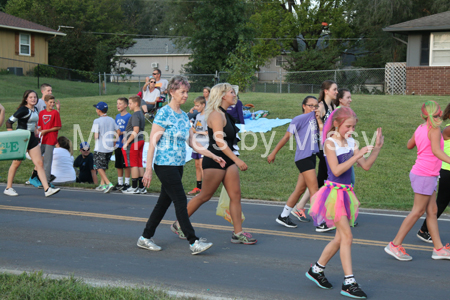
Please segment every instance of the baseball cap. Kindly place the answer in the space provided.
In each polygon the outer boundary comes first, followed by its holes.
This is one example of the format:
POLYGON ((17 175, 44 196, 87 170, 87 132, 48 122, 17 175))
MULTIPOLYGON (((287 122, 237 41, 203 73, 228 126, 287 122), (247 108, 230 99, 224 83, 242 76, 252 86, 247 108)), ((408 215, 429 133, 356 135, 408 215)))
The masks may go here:
POLYGON ((96 108, 102 111, 108 110, 108 104, 104 102, 100 102, 95 105, 92 105, 96 108))
POLYGON ((81 143, 80 144, 80 149, 89 149, 90 147, 89 143, 87 142, 83 142, 81 143))

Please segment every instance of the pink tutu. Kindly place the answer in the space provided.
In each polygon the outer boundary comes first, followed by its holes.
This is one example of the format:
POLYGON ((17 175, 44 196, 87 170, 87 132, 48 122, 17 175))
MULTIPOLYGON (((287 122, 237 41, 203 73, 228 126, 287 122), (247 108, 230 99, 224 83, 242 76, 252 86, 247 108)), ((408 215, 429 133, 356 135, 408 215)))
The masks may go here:
POLYGON ((334 227, 336 222, 338 222, 343 215, 349 220, 350 226, 353 226, 358 214, 359 202, 354 193, 352 186, 328 181, 326 181, 324 186, 320 188, 318 192, 311 197, 311 206, 309 210, 309 214, 313 219, 316 227, 325 222, 328 227, 334 227))

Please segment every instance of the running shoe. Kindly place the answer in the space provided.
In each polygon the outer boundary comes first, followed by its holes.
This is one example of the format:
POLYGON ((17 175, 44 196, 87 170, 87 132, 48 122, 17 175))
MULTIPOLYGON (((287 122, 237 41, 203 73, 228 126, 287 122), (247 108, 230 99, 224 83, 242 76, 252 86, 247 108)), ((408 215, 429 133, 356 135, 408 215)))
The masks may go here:
POLYGON ((412 257, 408 254, 406 252, 404 248, 400 245, 399 245, 396 247, 394 246, 392 242, 390 242, 384 249, 386 253, 387 253, 392 256, 401 261, 408 261, 412 260, 412 257))
POLYGON ((289 216, 285 217, 281 217, 281 215, 279 215, 276 220, 277 223, 289 228, 296 228, 297 226, 298 225, 293 222, 292 221, 289 216))
POLYGON ((31 180, 31 176, 29 179, 29 181, 28 179, 25 183, 25 185, 31 185, 30 180, 31 180))
POLYGON ((139 192, 139 194, 146 194, 147 193, 147 189, 144 187, 142 188, 138 188, 139 192))
POLYGON ((207 239, 201 238, 198 240, 196 240, 194 244, 190 245, 190 250, 192 251, 192 255, 195 255, 205 251, 210 248, 213 244, 214 243, 207 243, 206 240, 207 239))
POLYGON ((52 174, 51 173, 49 182, 51 182, 55 180, 56 178, 56 176, 52 174))
POLYGON ((368 297, 367 296, 362 290, 358 284, 359 283, 354 282, 354 283, 346 285, 344 284, 342 284, 342 289, 340 293, 345 296, 352 298, 359 299, 365 299, 368 297))
POLYGON ((18 193, 12 188, 8 188, 6 189, 5 187, 4 193, 5 195, 12 196, 18 196, 18 193))
POLYGON ((53 195, 59 192, 60 190, 60 188, 54 188, 50 187, 46 190, 48 191, 45 191, 45 197, 48 197, 53 195))
POLYGON ((318 226, 316 226, 316 232, 326 232, 336 229, 335 225, 334 227, 329 227, 325 224, 327 223, 323 223, 318 226))
POLYGON ((114 187, 114 185, 110 182, 109 184, 105 185, 105 190, 102 192, 106 193, 109 193, 114 187))
POLYGON ((310 222, 310 221, 309 217, 308 219, 305 213, 305 209, 298 209, 294 208, 291 212, 291 214, 297 218, 300 222, 310 222))
POLYGON ((232 235, 231 242, 235 244, 242 244, 249 245, 254 244, 258 241, 255 238, 254 239, 250 233, 243 232, 238 235, 236 235, 233 231, 232 235))
POLYGON ((432 240, 431 236, 430 236, 429 232, 425 231, 423 233, 420 229, 417 233, 417 237, 423 241, 427 243, 433 243, 432 240))
POLYGON ((317 286, 324 289, 331 289, 333 286, 329 282, 325 276, 323 271, 318 273, 313 272, 312 265, 310 268, 305 274, 307 278, 316 283, 317 286))
POLYGON ((192 191, 188 192, 188 195, 194 195, 200 193, 201 189, 200 189, 196 187, 196 189, 195 187, 192 191))
POLYGON ((445 246, 439 250, 433 249, 432 258, 433 259, 437 260, 446 259, 450 259, 450 246, 449 244, 445 244, 447 245, 445 246))
POLYGON ((118 183, 113 187, 112 191, 121 191, 123 189, 124 185, 122 183, 122 185, 118 183))
POLYGON ((186 238, 183 232, 177 224, 177 221, 175 221, 171 226, 170 228, 173 233, 177 234, 180 239, 182 239, 186 240, 186 238))
POLYGON ((42 187, 42 183, 40 181, 38 177, 33 177, 35 178, 30 178, 30 180, 29 180, 31 185, 33 185, 33 186, 38 188, 42 187))
POLYGON ((155 244, 153 240, 154 239, 147 239, 142 236, 138 239, 137 245, 138 247, 149 250, 154 251, 160 251, 161 249, 161 247, 155 244))
POLYGON ((95 190, 102 191, 106 190, 105 189, 105 186, 107 185, 102 185, 100 184, 99 186, 95 188, 95 190))
POLYGON ((127 194, 139 194, 139 189, 137 188, 129 187, 129 188, 125 190, 124 188, 122 191, 122 193, 127 194))
POLYGON ((126 190, 131 187, 129 184, 125 183, 123 186, 122 191, 125 190, 126 190))

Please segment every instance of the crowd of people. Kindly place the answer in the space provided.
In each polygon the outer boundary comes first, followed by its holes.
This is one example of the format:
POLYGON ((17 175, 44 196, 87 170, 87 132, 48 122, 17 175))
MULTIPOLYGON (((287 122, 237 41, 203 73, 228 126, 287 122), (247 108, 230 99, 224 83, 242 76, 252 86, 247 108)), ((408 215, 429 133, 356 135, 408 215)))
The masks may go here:
MULTIPOLYGON (((43 185, 46 197, 60 192, 54 185, 73 182, 98 183, 97 173, 100 177, 100 183, 96 189, 108 193, 115 190, 128 194, 145 194, 152 181, 154 171, 161 183, 161 192, 143 231, 137 242, 138 247, 154 251, 162 250, 153 239, 156 229, 173 201, 177 220, 169 227, 179 238, 187 240, 192 254, 199 254, 213 245, 205 239, 197 237, 189 217, 210 199, 222 183, 230 199, 229 210, 233 226, 231 243, 249 245, 257 243, 256 238, 242 229, 241 188, 239 171, 247 170, 247 164, 238 156, 239 129, 235 124, 243 122, 242 105, 233 86, 227 83, 216 84, 213 88, 205 87, 202 95, 196 98, 192 109, 187 114, 180 108, 188 99, 190 84, 184 76, 174 76, 169 82, 161 78, 161 71, 155 68, 139 95, 117 99, 118 114, 115 119, 108 116, 108 105, 104 101, 94 105, 98 118, 94 120, 92 128, 95 138, 94 154, 90 153, 90 144, 84 141, 79 145, 81 153, 74 161, 72 154, 71 140, 57 134, 61 128, 60 105, 52 94, 51 85, 45 84, 41 86, 42 98, 38 100, 36 91, 26 90, 18 109, 6 122, 7 130, 13 130, 12 125, 17 122, 17 130, 29 130, 31 134, 27 150, 35 167, 29 180, 32 185, 43 185), (183 170, 186 160, 186 143, 194 149, 192 157, 195 161, 197 186, 188 193, 195 196, 188 202, 182 182, 183 170), (146 160, 147 168, 143 167, 144 134, 148 114, 154 114, 146 160), (114 152, 118 179, 116 186, 107 178, 106 171, 114 152), (168 96, 171 102, 161 107, 156 106, 158 101, 164 102, 168 96), (71 166, 79 168, 78 176, 71 166)), ((297 227, 291 216, 302 222, 310 222, 310 216, 318 232, 335 231, 335 238, 326 245, 318 259, 304 275, 324 290, 332 288, 324 273, 325 267, 333 256, 339 251, 344 274, 341 295, 362 299, 368 297, 354 278, 351 255, 352 235, 351 228, 357 225, 359 202, 354 192, 355 178, 354 165, 367 171, 373 166, 384 144, 382 129, 377 128, 375 144, 360 148, 352 136, 359 118, 350 107, 352 102, 351 93, 348 89, 339 89, 336 82, 327 79, 322 85, 319 97, 306 96, 301 104, 302 113, 292 120, 285 134, 267 158, 269 164, 274 162, 279 151, 291 138, 295 138, 297 144, 294 161, 299 173, 296 186, 275 222, 289 228, 297 227), (318 174, 315 165, 318 157, 319 163, 318 174), (309 200, 310 205, 307 213, 305 206, 309 200)), ((415 194, 413 209, 403 222, 396 236, 385 248, 386 253, 402 261, 412 260, 402 246, 403 239, 424 212, 427 217, 417 235, 422 241, 434 244, 432 259, 450 259, 450 245, 444 246, 440 238, 437 220, 449 203, 450 153, 450 125, 440 132, 441 122, 450 118, 450 103, 443 112, 435 101, 427 101, 422 107, 423 124, 419 125, 407 144, 408 150, 417 147, 417 160, 410 173, 411 185, 415 194), (438 176, 442 179, 437 194, 438 176)), ((14 196, 19 195, 12 187, 14 176, 21 161, 13 161, 9 170, 5 195, 14 196)), ((0 104, 0 125, 6 112, 0 104)))

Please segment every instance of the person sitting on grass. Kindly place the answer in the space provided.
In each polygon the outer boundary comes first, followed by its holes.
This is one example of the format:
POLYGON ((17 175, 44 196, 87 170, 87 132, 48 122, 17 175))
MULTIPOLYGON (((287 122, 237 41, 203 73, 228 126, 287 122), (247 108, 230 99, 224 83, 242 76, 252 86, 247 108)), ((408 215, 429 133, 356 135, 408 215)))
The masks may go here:
POLYGON ((74 160, 71 149, 72 143, 68 138, 64 136, 58 137, 56 146, 53 151, 53 160, 51 172, 56 176, 55 180, 53 182, 55 185, 68 183, 72 183, 76 181, 76 173, 74 167, 73 169, 74 160))
POLYGON ((88 142, 82 142, 80 145, 80 150, 81 154, 76 158, 73 164, 74 168, 79 168, 79 173, 76 179, 76 183, 92 183, 96 185, 98 184, 97 173, 94 168, 93 155, 90 151, 90 146, 88 142))

